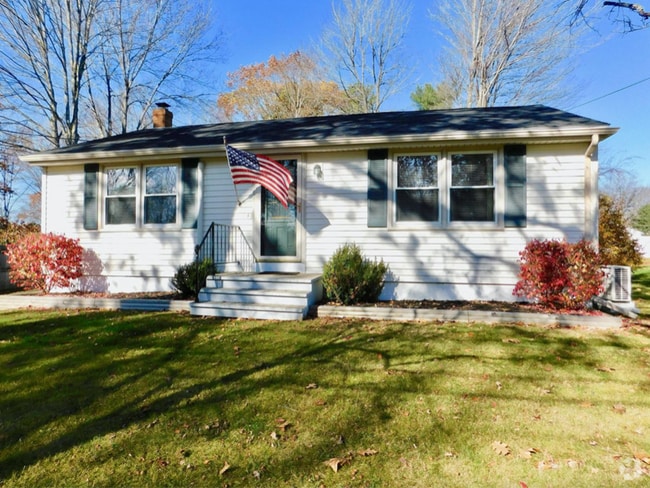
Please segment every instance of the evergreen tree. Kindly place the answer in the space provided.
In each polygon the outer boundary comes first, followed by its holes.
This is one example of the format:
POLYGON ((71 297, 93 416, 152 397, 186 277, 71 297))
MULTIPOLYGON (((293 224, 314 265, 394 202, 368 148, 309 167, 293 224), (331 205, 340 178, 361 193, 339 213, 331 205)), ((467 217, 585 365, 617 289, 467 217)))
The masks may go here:
POLYGON ((645 235, 650 235, 650 203, 640 208, 633 220, 632 224, 634 228, 640 231, 645 235))

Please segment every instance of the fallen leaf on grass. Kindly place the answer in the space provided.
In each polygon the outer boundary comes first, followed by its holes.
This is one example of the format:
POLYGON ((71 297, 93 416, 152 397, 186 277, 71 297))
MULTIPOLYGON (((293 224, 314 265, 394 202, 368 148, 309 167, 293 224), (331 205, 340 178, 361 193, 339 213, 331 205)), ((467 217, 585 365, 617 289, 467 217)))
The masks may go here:
POLYGON ((284 432, 291 426, 291 423, 288 421, 282 418, 277 418, 276 421, 276 423, 280 429, 284 432))
POLYGON ((615 370, 614 368, 602 366, 601 367, 597 367, 596 370, 602 372, 614 372, 615 370))
POLYGON ((551 458, 546 460, 540 461, 537 465, 537 469, 541 470, 558 469, 560 468, 560 465, 557 463, 551 458))
POLYGON ((347 460, 344 458, 332 458, 324 462, 324 464, 330 467, 335 473, 345 464, 347 460))
POLYGON ((221 476, 225 474, 231 467, 228 462, 225 462, 224 465, 219 472, 220 477, 221 476))
POLYGON ((527 448, 529 449, 525 449, 521 450, 519 455, 521 458, 528 459, 532 458, 532 455, 540 452, 535 448, 527 448))
POLYGON ((521 481, 519 482, 520 488, 528 488, 528 485, 524 482, 521 481))
POLYGON ((513 338, 506 338, 501 341, 505 343, 510 343, 517 344, 521 342, 519 339, 513 338))
POLYGON ((305 388, 309 390, 310 389, 317 389, 318 387, 319 386, 315 383, 309 383, 305 388))
POLYGON ((492 444, 492 448, 498 455, 507 456, 511 454, 511 452, 510 447, 506 444, 502 442, 498 441, 494 441, 492 444))
POLYGON ((276 433, 278 432, 273 431, 270 435, 271 438, 276 441, 280 439, 280 436, 276 433))
POLYGON ((650 465, 650 455, 646 453, 635 453, 634 456, 634 458, 639 460, 645 463, 646 464, 650 465))
POLYGON ((566 462, 567 466, 570 468, 574 469, 579 467, 583 464, 582 463, 581 461, 577 461, 572 459, 568 459, 566 462))
POLYGON ((619 403, 612 406, 613 409, 616 413, 623 414, 626 412, 626 408, 623 404, 619 403))
POLYGON ((364 449, 366 450, 361 450, 357 452, 358 455, 367 457, 368 456, 372 456, 378 454, 378 451, 377 451, 373 449, 364 449))

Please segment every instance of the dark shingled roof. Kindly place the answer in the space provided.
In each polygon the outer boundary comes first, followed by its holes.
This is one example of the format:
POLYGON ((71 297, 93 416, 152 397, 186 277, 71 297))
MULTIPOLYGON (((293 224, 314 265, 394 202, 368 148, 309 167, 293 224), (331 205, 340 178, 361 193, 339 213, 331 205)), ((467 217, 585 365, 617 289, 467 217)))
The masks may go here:
POLYGON ((253 146, 268 143, 289 142, 309 140, 326 142, 333 139, 344 138, 399 137, 432 135, 454 131, 464 132, 554 129, 572 128, 608 128, 609 124, 542 105, 459 109, 424 111, 386 112, 366 114, 343 115, 216 124, 150 129, 124 134, 54 150, 40 154, 57 155, 92 153, 107 151, 122 151, 206 146, 222 144, 225 135, 229 144, 245 143, 253 146))

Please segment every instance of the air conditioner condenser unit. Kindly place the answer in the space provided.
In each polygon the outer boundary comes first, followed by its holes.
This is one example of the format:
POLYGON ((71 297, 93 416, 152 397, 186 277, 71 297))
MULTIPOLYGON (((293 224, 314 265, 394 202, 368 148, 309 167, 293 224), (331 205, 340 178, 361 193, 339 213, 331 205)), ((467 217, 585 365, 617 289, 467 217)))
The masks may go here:
POLYGON ((603 268, 605 273, 604 282, 605 288, 601 297, 612 302, 617 302, 628 303, 632 301, 631 268, 627 266, 609 265, 603 268))

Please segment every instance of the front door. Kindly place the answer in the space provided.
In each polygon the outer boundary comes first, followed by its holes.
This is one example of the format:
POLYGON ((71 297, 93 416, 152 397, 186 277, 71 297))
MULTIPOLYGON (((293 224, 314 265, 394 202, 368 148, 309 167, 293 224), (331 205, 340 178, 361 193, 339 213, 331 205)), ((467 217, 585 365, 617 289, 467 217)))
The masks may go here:
MULTIPOLYGON (((282 164, 291 172, 293 179, 288 206, 286 209, 273 194, 262 187, 261 200, 261 236, 260 243, 262 260, 269 262, 294 262, 299 261, 299 234, 298 229, 299 209, 296 196, 298 173, 298 163, 296 159, 278 160, 282 164)), ((275 269, 281 271, 281 265, 275 269)))

